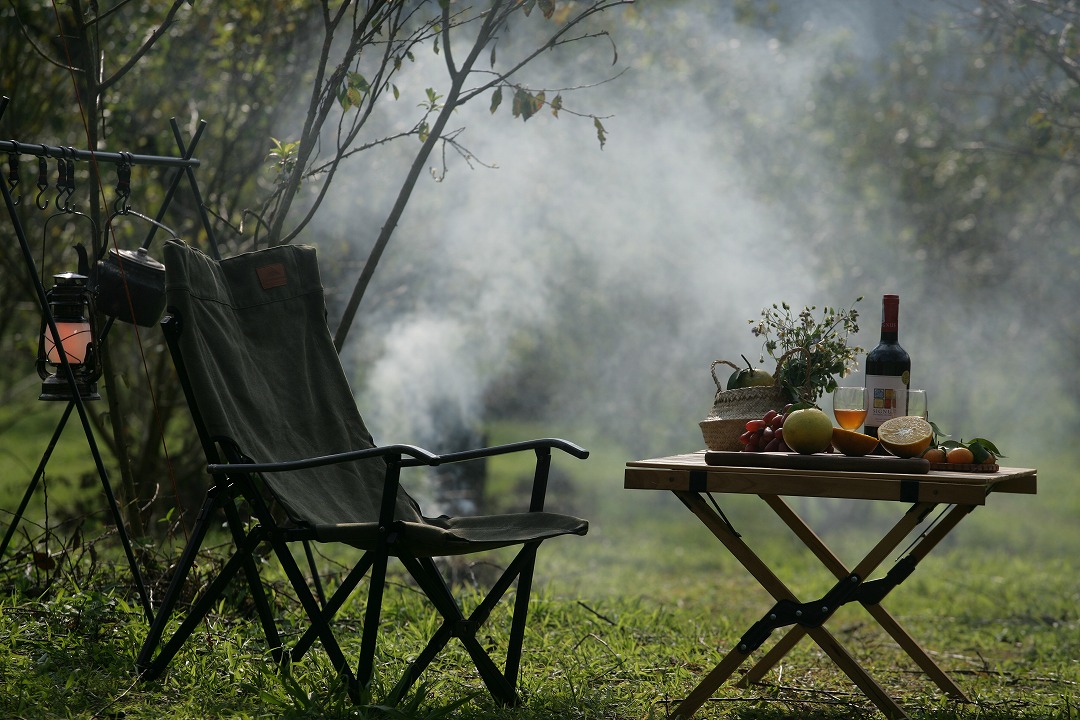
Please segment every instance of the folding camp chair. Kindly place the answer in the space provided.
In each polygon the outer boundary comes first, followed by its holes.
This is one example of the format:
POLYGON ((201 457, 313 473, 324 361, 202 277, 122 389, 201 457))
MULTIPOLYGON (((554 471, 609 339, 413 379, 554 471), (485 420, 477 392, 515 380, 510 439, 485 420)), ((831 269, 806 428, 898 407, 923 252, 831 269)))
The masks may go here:
POLYGON ((440 455, 407 444, 376 447, 358 412, 326 324, 323 293, 314 248, 281 246, 217 261, 186 245, 171 242, 165 249, 169 309, 162 325, 207 458, 212 482, 194 529, 136 662, 144 680, 159 676, 235 575, 243 570, 273 658, 287 659, 252 552, 265 543, 270 544, 311 624, 289 651, 289 659, 298 660, 318 638, 355 701, 372 679, 388 557, 397 557, 442 617, 442 623, 389 695, 397 703, 452 637, 460 639, 495 701, 507 705, 518 704, 517 682, 536 550, 542 540, 565 534, 585 535, 589 524, 582 519, 543 511, 552 449, 585 459, 587 451, 561 439, 545 439, 440 455), (426 517, 399 483, 401 468, 455 463, 522 451, 536 453, 535 471, 529 512, 477 517, 426 517), (519 545, 517 555, 471 614, 466 618, 433 559, 519 545), (222 510, 237 549, 193 604, 175 633, 163 644, 164 629, 179 602, 185 582, 217 511, 222 510), (309 543, 344 543, 364 553, 328 600, 317 583, 314 594, 289 548, 301 542, 315 571, 309 543), (365 575, 370 579, 357 671, 350 668, 330 626, 334 616, 365 575), (503 669, 498 667, 477 640, 477 630, 516 580, 516 594, 503 669), (238 507, 242 500, 251 509, 250 529, 243 524, 238 507))

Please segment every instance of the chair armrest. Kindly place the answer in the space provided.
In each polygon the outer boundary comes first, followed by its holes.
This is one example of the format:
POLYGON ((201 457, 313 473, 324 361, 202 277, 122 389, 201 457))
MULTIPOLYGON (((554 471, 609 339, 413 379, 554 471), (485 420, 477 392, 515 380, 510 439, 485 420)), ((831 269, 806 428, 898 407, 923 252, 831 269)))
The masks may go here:
POLYGON ((439 465, 439 456, 417 446, 398 444, 296 460, 267 463, 216 463, 207 465, 207 471, 212 474, 220 472, 251 472, 270 473, 313 468, 369 458, 404 455, 413 459, 409 464, 439 465))
MULTIPOLYGON (((545 504, 552 449, 557 449, 579 459, 588 459, 589 452, 577 445, 568 441, 556 438, 543 438, 439 455, 434 465, 440 465, 473 460, 511 453, 533 450, 536 455, 536 460, 529 508, 530 512, 543 511, 545 504)), ((404 460, 402 466, 413 466, 423 464, 418 461, 404 460)))
MULTIPOLYGON (((590 452, 573 443, 557 438, 544 438, 438 455, 417 446, 398 444, 296 460, 267 463, 213 463, 206 466, 210 474, 234 472, 269 473, 313 468, 369 458, 393 456, 401 458, 400 467, 436 466, 531 450, 536 451, 537 461, 530 504, 530 512, 543 510, 546 494, 551 449, 557 449, 579 459, 587 459, 590 452)), ((388 474, 384 491, 389 498, 397 495, 398 477, 395 472, 388 474)), ((388 512, 392 515, 392 507, 388 512)))
POLYGON ((585 459, 589 458, 589 452, 580 446, 565 440, 557 438, 543 438, 443 454, 435 456, 433 463, 430 458, 422 458, 415 456, 413 460, 404 460, 401 466, 406 467, 422 465, 440 465, 459 462, 463 462, 500 455, 531 450, 558 449, 579 459, 585 459))

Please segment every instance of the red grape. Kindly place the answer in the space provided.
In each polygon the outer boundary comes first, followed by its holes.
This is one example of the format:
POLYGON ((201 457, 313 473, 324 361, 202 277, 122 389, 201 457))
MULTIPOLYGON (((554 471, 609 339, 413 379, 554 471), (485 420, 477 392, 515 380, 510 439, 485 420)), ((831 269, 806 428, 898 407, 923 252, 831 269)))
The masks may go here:
POLYGON ((783 412, 772 410, 767 411, 760 420, 754 419, 746 422, 746 431, 740 435, 739 440, 745 452, 789 452, 789 448, 783 440, 783 427, 787 414, 792 406, 790 404, 785 407, 783 412))

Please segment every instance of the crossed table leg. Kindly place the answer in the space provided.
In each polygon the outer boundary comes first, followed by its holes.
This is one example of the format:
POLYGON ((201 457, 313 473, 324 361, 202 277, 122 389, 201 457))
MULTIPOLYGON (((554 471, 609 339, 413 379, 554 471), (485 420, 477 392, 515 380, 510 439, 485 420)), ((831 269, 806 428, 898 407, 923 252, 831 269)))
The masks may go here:
POLYGON ((699 493, 676 490, 676 495, 710 530, 776 601, 776 605, 741 638, 739 642, 678 706, 670 716, 671 720, 691 717, 767 638, 775 628, 789 627, 784 637, 744 675, 739 684, 745 685, 759 680, 806 635, 810 636, 837 665, 888 718, 907 718, 905 712, 822 625, 839 606, 852 601, 859 601, 883 628, 943 692, 956 699, 968 701, 966 695, 936 664, 879 603, 884 596, 911 573, 918 562, 939 543, 974 506, 956 505, 913 545, 885 576, 869 582, 865 580, 917 526, 936 504, 927 502, 914 504, 889 531, 852 570, 848 570, 804 521, 777 495, 759 495, 839 581, 821 600, 803 604, 749 547, 722 516, 711 508, 699 493))

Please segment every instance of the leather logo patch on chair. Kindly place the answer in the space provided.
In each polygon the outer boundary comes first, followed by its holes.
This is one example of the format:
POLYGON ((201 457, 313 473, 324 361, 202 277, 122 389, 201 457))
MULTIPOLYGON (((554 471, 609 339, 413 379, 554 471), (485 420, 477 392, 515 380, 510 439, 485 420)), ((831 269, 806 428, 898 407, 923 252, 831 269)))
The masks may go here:
POLYGON ((274 263, 257 268, 256 271, 263 289, 268 290, 286 285, 288 281, 286 274, 284 263, 274 263))

